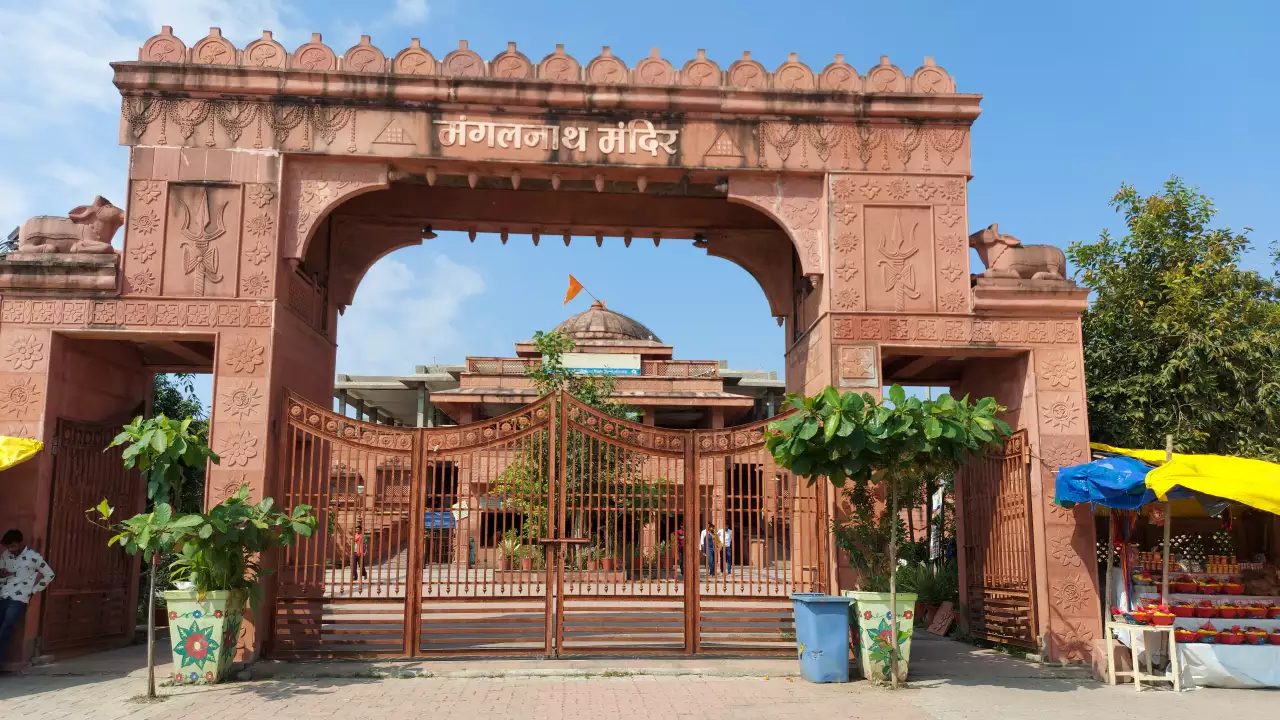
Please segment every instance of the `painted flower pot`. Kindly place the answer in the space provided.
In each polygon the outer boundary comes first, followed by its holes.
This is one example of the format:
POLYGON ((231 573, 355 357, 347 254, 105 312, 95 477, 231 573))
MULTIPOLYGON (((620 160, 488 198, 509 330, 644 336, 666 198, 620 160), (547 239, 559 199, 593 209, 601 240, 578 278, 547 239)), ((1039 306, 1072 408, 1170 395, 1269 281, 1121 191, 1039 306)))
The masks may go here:
POLYGON ((211 684, 219 682, 227 676, 233 664, 246 602, 246 594, 240 591, 210 591, 199 597, 195 591, 175 591, 165 591, 172 650, 173 672, 172 680, 177 684, 211 684))
POLYGON ((844 596, 854 598, 858 627, 858 642, 861 667, 864 677, 876 683, 890 683, 891 649, 896 641, 899 656, 898 679, 901 683, 907 679, 914 619, 914 611, 917 595, 913 593, 897 593, 897 613, 891 611, 889 593, 845 591, 844 596))

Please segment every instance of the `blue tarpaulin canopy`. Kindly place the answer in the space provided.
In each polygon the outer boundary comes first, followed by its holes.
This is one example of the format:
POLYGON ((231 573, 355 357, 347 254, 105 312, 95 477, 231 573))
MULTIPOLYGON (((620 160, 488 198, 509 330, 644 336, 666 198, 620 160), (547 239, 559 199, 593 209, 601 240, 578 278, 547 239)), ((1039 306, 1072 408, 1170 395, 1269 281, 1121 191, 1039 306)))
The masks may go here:
MULTIPOLYGON (((1157 501, 1156 493, 1147 486, 1147 476, 1154 468, 1135 458, 1124 456, 1112 456, 1079 465, 1061 468, 1057 474, 1055 490, 1055 502, 1064 507, 1070 507, 1078 503, 1091 503, 1112 509, 1135 510, 1147 504, 1157 501)), ((1194 494, 1180 487, 1173 487, 1167 496, 1172 499, 1191 498, 1194 494)))
POLYGON ((1092 503, 1115 509, 1133 510, 1156 500, 1155 493, 1146 486, 1146 476, 1152 468, 1139 460, 1129 457, 1118 456, 1104 458, 1087 463, 1060 469, 1056 479, 1056 502, 1066 508, 1078 503, 1092 503))
POLYGON ((427 511, 425 514, 425 530, 443 530, 456 528, 456 522, 453 511, 427 511))

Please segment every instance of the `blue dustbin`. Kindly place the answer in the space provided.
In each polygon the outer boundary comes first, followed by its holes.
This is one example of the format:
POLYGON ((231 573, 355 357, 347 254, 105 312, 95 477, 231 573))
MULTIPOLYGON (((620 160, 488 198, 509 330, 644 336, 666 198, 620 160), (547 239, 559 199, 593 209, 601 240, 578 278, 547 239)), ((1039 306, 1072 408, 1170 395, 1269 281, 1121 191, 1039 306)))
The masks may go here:
POLYGON ((818 593, 792 593, 794 616, 801 676, 806 680, 816 683, 849 682, 849 611, 850 599, 818 593))

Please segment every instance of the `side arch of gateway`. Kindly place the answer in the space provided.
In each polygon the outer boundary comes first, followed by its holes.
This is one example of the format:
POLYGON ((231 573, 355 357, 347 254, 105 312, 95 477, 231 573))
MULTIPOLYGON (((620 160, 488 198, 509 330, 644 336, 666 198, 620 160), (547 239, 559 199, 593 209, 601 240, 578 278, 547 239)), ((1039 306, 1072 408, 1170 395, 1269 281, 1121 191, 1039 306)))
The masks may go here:
MULTIPOLYGON (((359 423, 330 412, 337 317, 374 259, 441 229, 547 238, 689 241, 752 272, 786 330, 787 388, 812 393, 828 385, 876 393, 886 383, 942 385, 1000 400, 1026 449, 975 464, 975 492, 959 497, 962 580, 970 624, 1044 643, 1051 659, 1086 661, 1100 627, 1092 519, 1052 506, 1052 470, 1088 456, 1079 318, 1087 293, 1052 272, 1021 278, 1012 255, 978 275, 968 269, 968 244, 1017 241, 993 232, 965 241, 971 133, 981 97, 957 92, 951 76, 930 60, 909 76, 885 58, 862 74, 840 58, 817 72, 793 57, 771 73, 748 55, 723 68, 701 53, 678 69, 657 52, 630 67, 607 51, 585 65, 560 49, 535 64, 512 45, 487 63, 464 43, 439 59, 417 43, 390 57, 365 39, 339 56, 318 37, 290 53, 268 34, 240 49, 214 31, 190 47, 166 29, 142 46, 137 60, 112 64, 122 96, 121 142, 129 147, 129 197, 121 214, 95 204, 96 225, 65 224, 76 237, 109 236, 116 218, 126 227, 122 254, 12 253, 0 261, 0 433, 48 440, 59 450, 12 470, 0 490, 0 521, 23 528, 52 558, 81 556, 97 539, 68 523, 87 498, 118 493, 118 508, 141 502, 124 478, 84 470, 95 432, 142 407, 149 373, 196 370, 214 375, 211 442, 224 461, 208 472, 208 503, 248 484, 253 496, 312 502, 325 513, 322 536, 281 557, 265 611, 243 627, 244 653, 432 652, 519 647, 537 652, 617 648, 634 640, 681 653, 718 647, 744 653, 785 646, 783 597, 792 589, 840 590, 849 586, 825 528, 843 511, 833 494, 778 477, 759 454, 758 425, 739 429, 667 430, 600 417, 567 398, 545 400, 464 429, 405 429, 359 423), (546 522, 542 570, 487 568, 471 563, 463 532, 491 502, 510 506, 528 523, 546 522), (733 575, 702 578, 690 519, 719 521, 735 483, 757 486, 766 532, 738 545, 733 575), (379 557, 352 576, 341 533, 358 522, 379 557), (580 546, 593 528, 610 524, 640 557, 580 546), (679 516, 686 532, 683 564, 653 552, 679 516), (362 501, 347 497, 344 473, 358 473, 376 492, 362 501), (498 608, 504 623, 481 620, 498 608)), ((118 640, 131 628, 88 629, 84 607, 119 607, 130 578, 105 588, 93 562, 58 575, 65 592, 41 599, 21 633, 25 658, 58 628, 65 648, 118 640)))

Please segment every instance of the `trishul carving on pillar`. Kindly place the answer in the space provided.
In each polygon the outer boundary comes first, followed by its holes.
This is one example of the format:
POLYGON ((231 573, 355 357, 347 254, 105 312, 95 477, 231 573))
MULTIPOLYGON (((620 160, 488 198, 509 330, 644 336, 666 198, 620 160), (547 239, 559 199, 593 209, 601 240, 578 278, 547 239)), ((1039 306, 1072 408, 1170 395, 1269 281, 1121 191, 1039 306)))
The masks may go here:
POLYGON ((184 219, 182 233, 186 240, 181 243, 184 273, 189 275, 194 273, 193 290, 195 296, 205 296, 205 282, 218 283, 223 278, 218 272, 219 261, 218 250, 210 244, 225 234, 224 214, 228 202, 220 203, 216 213, 211 212, 211 202, 208 195, 208 188, 201 188, 194 216, 189 204, 183 200, 184 219))
POLYGON ((904 238, 899 215, 895 214, 893 227, 890 236, 881 235, 878 248, 883 258, 876 263, 882 272, 885 289, 894 293, 894 306, 896 311, 904 311, 906 299, 918 299, 920 295, 916 288, 914 266, 907 264, 909 259, 918 252, 918 248, 914 247, 918 223, 913 224, 909 240, 904 238))

